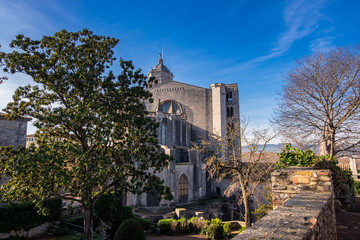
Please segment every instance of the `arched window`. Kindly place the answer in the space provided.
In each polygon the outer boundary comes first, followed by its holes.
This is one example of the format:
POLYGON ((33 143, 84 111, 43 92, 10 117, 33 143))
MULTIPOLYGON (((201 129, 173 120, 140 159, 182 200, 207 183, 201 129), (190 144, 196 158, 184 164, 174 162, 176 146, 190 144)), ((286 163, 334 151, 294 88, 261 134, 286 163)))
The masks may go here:
POLYGON ((229 110, 230 115, 229 113, 230 117, 233 117, 233 107, 230 107, 230 112, 229 110))
POLYGON ((161 143, 162 145, 166 145, 166 125, 163 123, 161 126, 161 143))
POLYGON ((162 104, 161 105, 161 111, 166 113, 170 113, 181 114, 181 111, 179 105, 173 101, 168 101, 162 104), (170 111, 172 112, 169 112, 170 111))
POLYGON ((184 174, 183 173, 179 179, 178 186, 178 202, 181 203, 187 203, 188 201, 188 179, 186 175, 184 174))

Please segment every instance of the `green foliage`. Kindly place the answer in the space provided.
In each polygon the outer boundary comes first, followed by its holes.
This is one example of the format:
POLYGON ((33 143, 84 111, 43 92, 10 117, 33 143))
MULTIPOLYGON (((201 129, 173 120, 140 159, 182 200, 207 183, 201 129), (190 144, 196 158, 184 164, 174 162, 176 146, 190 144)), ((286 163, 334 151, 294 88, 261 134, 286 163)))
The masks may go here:
POLYGON ((331 170, 332 174, 332 180, 335 188, 335 192, 340 191, 342 184, 352 184, 353 180, 352 174, 350 170, 344 170, 337 166, 338 160, 337 162, 336 158, 329 155, 323 156, 317 156, 310 150, 303 151, 303 150, 291 147, 291 144, 285 144, 286 150, 284 150, 278 154, 279 159, 273 166, 276 168, 284 168, 290 166, 295 166, 312 167, 315 169, 327 169, 331 170))
POLYGON ((220 240, 222 239, 224 234, 222 226, 217 224, 212 224, 208 227, 207 232, 207 237, 213 240, 220 240))
POLYGON ((149 220, 140 218, 136 216, 133 212, 133 208, 130 206, 122 206, 120 218, 120 223, 128 219, 133 219, 139 222, 144 230, 147 231, 154 231, 155 229, 155 224, 154 224, 150 221, 149 220))
POLYGON ((108 223, 112 221, 113 215, 113 204, 115 196, 112 194, 103 194, 94 204, 94 209, 96 213, 99 217, 103 221, 108 223))
POLYGON ((264 187, 265 191, 266 192, 261 192, 262 196, 263 196, 266 203, 259 203, 259 205, 253 212, 258 220, 265 216, 273 209, 272 198, 272 191, 271 186, 268 185, 264 187))
POLYGON ((287 143, 285 146, 285 150, 284 150, 280 153, 278 153, 279 159, 278 161, 274 163, 273 167, 276 169, 283 168, 290 166, 297 166, 308 167, 313 166, 317 159, 317 157, 311 150, 307 150, 303 151, 302 149, 294 148, 291 144, 287 143))
MULTIPOLYGON (((82 234, 77 234, 74 236, 72 236, 71 240, 84 240, 84 235, 82 234)), ((93 240, 102 240, 102 239, 97 233, 93 233, 93 240)))
MULTIPOLYGON (((63 194, 82 205, 89 216, 95 201, 100 195, 121 189, 127 189, 136 194, 154 189, 166 198, 171 199, 171 194, 168 188, 163 185, 163 181, 153 175, 167 166, 170 158, 159 149, 156 132, 158 125, 154 120, 148 117, 144 107, 144 102, 152 102, 152 95, 147 89, 155 79, 148 79, 139 69, 135 69, 131 61, 120 60, 121 73, 116 77, 110 68, 115 60, 113 49, 120 40, 109 37, 95 35, 90 31, 86 29, 78 32, 59 31, 53 36, 45 36, 40 40, 34 40, 19 34, 10 46, 16 50, 9 53, 0 53, 5 66, 4 70, 12 73, 20 72, 32 77, 34 84, 20 87, 15 91, 13 99, 4 110, 9 119, 25 116, 31 117, 38 129, 36 133, 38 147, 20 147, 16 149, 5 147, 0 148, 0 175, 7 175, 11 177, 9 181, 0 187, 3 201, 18 202, 27 200, 36 201, 63 194), (112 178, 112 184, 108 183, 108 178, 112 178)), ((90 219, 85 219, 85 239, 91 238, 90 219)))
POLYGON ((132 218, 130 219, 134 219, 136 217, 133 212, 133 208, 130 206, 123 206, 121 210, 120 221, 121 222, 122 222, 126 220, 132 218))
POLYGON ((45 222, 59 220, 61 216, 62 204, 61 199, 51 199, 43 202, 43 207, 46 207, 48 215, 43 215, 36 207, 34 203, 6 204, 0 207, 0 219, 2 219, 0 222, 0 232, 6 233, 12 230, 18 230, 22 229, 24 230, 28 230, 38 225, 45 223, 45 222))
POLYGON ((355 181, 354 183, 354 187, 355 195, 360 195, 360 182, 359 181, 355 181))
POLYGON ((239 233, 240 233, 246 229, 246 226, 244 226, 239 229, 239 233))
MULTIPOLYGON (((80 216, 82 217, 70 218, 72 219, 67 219, 66 222, 82 227, 84 226, 84 216, 80 216)), ((99 217, 95 214, 93 216, 93 230, 94 230, 99 226, 101 226, 101 222, 99 217)))
POLYGON ((215 224, 220 225, 218 226, 222 226, 222 220, 218 218, 214 218, 216 219, 211 219, 210 221, 210 225, 215 224))
POLYGON ((337 165, 338 161, 333 157, 329 159, 328 159, 327 155, 326 157, 320 155, 318 161, 314 164, 314 168, 317 169, 327 169, 331 170, 332 174, 332 179, 334 186, 335 190, 340 188, 344 184, 352 184, 354 180, 353 181, 352 172, 349 170, 345 170, 341 168, 337 165))
POLYGON ((133 219, 127 219, 121 224, 117 232, 116 232, 114 240, 146 240, 146 237, 143 229, 139 223, 139 222, 133 219))
POLYGON ((191 232, 198 233, 204 231, 208 228, 209 224, 206 220, 203 220, 197 217, 193 217, 188 220, 191 230, 191 232))
POLYGON ((169 235, 172 235, 171 222, 176 222, 176 220, 171 218, 172 219, 162 219, 158 221, 157 226, 158 227, 160 228, 161 233, 169 235))
POLYGON ((268 215, 268 214, 273 208, 273 207, 272 203, 263 203, 265 204, 260 204, 253 212, 255 215, 257 219, 258 220, 267 215, 268 215))
POLYGON ((230 222, 226 222, 225 224, 224 222, 223 229, 226 234, 230 234, 231 232, 231 223, 230 222))
POLYGON ((181 218, 176 222, 178 222, 177 227, 177 232, 182 233, 187 233, 191 231, 191 227, 190 222, 188 222, 186 218, 181 218))

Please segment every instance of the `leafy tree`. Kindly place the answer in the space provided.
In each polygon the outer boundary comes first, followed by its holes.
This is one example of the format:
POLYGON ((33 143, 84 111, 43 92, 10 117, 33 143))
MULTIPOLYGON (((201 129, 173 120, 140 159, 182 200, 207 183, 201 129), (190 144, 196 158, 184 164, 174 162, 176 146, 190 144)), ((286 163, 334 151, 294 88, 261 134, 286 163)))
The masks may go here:
POLYGON ((320 147, 320 154, 324 155, 328 154, 334 156, 341 152, 352 151, 357 151, 360 143, 358 136, 360 132, 360 93, 359 89, 360 85, 360 52, 358 47, 341 47, 325 52, 318 52, 310 56, 305 57, 297 61, 297 66, 286 75, 286 82, 283 88, 282 99, 278 107, 275 111, 275 115, 274 121, 283 132, 284 136, 293 140, 298 144, 303 147, 310 142, 320 147))
POLYGON ((170 197, 168 188, 163 187, 161 180, 153 175, 167 166, 169 157, 162 152, 157 142, 156 130, 158 126, 147 114, 144 108, 144 101, 152 101, 151 94, 146 89, 153 80, 147 81, 147 77, 134 68, 131 61, 120 60, 121 74, 117 76, 109 69, 115 59, 113 49, 119 40, 109 37, 95 35, 90 31, 86 29, 78 32, 61 31, 52 36, 45 36, 40 40, 32 40, 19 34, 10 46, 19 50, 11 53, 2 53, 6 66, 5 71, 25 73, 32 77, 36 85, 19 87, 14 94, 13 99, 4 110, 9 118, 15 118, 21 115, 31 116, 35 121, 38 149, 33 146, 27 149, 21 147, 16 150, 9 147, 1 149, 0 175, 10 175, 11 179, 0 188, 4 200, 10 202, 26 200, 38 201, 55 196, 78 202, 83 206, 85 219, 84 228, 84 239, 92 239, 93 207, 96 200, 105 193, 129 191, 136 194, 156 188, 164 197, 170 197))
POLYGON ((245 220, 247 228, 251 226, 251 212, 250 199, 257 189, 258 185, 263 182, 269 177, 270 169, 270 164, 264 162, 265 149, 267 145, 275 135, 270 134, 270 130, 254 130, 250 132, 247 129, 247 123, 243 120, 241 124, 237 123, 234 127, 229 126, 225 137, 221 137, 215 134, 209 137, 210 140, 202 140, 197 147, 201 151, 206 153, 207 157, 205 161, 205 168, 209 173, 210 177, 220 181, 226 178, 231 179, 232 182, 223 194, 229 197, 236 194, 239 201, 239 205, 243 202, 245 209, 245 220), (242 151, 242 146, 247 146, 248 151, 242 151))
MULTIPOLYGON (((4 66, 3 59, 4 55, 3 57, 4 54, 0 52, 0 67, 3 67, 4 66)), ((0 77, 0 84, 4 81, 2 80, 7 80, 7 77, 1 76, 0 77)), ((1 49, 1 44, 0 47, 1 49)))

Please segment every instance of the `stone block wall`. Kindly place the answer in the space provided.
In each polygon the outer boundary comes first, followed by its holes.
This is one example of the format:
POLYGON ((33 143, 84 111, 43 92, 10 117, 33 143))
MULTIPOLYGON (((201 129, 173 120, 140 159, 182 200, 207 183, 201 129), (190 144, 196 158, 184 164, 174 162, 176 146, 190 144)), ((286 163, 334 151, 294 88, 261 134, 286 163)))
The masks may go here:
POLYGON ((14 120, 7 120, 1 112, 0 115, 0 146, 12 146, 16 147, 20 145, 21 145, 25 146, 26 142, 27 122, 29 119, 25 118, 21 118, 14 120))
POLYGON ((273 201, 275 209, 266 216, 234 238, 235 240, 252 239, 293 239, 326 239, 333 240, 337 239, 336 230, 336 223, 334 203, 334 193, 331 178, 331 172, 328 170, 314 170, 310 168, 289 168, 278 170, 272 173, 273 201))
POLYGON ((275 208, 282 204, 293 196, 296 195, 301 195, 306 192, 327 193, 333 193, 333 190, 331 178, 331 174, 330 170, 313 170, 312 168, 292 167, 294 168, 280 169, 272 172, 271 177, 272 182, 273 202, 275 208))

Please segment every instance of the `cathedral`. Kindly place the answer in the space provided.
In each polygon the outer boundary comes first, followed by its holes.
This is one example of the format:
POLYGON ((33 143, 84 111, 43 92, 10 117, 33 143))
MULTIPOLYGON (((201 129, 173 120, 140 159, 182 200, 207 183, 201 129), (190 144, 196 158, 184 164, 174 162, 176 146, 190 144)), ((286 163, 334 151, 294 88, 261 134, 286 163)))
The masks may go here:
POLYGON ((153 192, 145 193, 140 196, 128 195, 127 200, 127 204, 145 207, 164 206, 184 204, 199 201, 202 197, 210 196, 221 189, 214 190, 211 182, 207 180, 207 175, 204 169, 203 157, 197 150, 193 149, 193 143, 198 141, 203 138, 208 139, 210 134, 216 134, 220 136, 225 136, 228 127, 239 121, 239 103, 238 88, 236 83, 230 84, 216 83, 212 84, 209 88, 205 88, 183 83, 173 80, 173 75, 170 71, 163 63, 161 55, 155 67, 150 70, 148 77, 156 77, 157 83, 148 89, 152 94, 154 101, 146 104, 146 108, 150 116, 154 118, 161 125, 158 129, 158 139, 159 143, 164 150, 166 154, 173 156, 174 160, 169 164, 168 168, 157 175, 164 180, 164 184, 170 188, 174 198, 172 201, 158 200, 157 194, 153 192))

